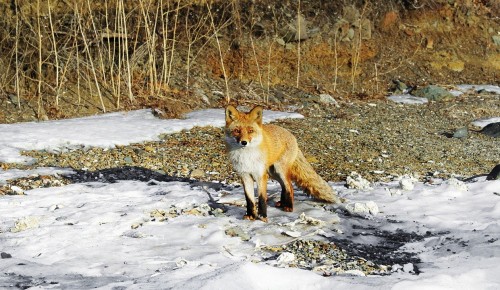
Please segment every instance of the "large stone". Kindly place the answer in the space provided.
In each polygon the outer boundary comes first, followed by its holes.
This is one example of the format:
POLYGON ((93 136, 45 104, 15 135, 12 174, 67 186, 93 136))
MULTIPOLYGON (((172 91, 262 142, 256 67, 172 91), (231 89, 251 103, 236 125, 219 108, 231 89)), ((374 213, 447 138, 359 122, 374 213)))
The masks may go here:
POLYGON ((497 164, 488 175, 486 179, 489 180, 500 180, 500 164, 497 164))
POLYGON ((500 122, 495 122, 497 123, 491 123, 485 126, 480 132, 491 137, 500 137, 500 122))
POLYGON ((415 96, 426 98, 430 101, 444 101, 449 100, 454 98, 453 94, 452 94, 447 90, 441 87, 433 85, 429 85, 429 86, 415 90, 411 93, 415 96))

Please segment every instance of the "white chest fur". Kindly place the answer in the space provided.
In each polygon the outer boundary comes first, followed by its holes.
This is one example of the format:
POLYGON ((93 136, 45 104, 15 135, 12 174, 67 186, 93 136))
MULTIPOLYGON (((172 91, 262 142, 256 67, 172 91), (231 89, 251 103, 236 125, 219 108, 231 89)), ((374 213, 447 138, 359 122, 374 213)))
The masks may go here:
POLYGON ((265 166, 265 157, 261 150, 257 147, 244 147, 246 148, 241 148, 230 150, 228 155, 231 162, 235 171, 239 173, 246 173, 250 174, 255 177, 259 177, 263 175, 266 169, 265 166))

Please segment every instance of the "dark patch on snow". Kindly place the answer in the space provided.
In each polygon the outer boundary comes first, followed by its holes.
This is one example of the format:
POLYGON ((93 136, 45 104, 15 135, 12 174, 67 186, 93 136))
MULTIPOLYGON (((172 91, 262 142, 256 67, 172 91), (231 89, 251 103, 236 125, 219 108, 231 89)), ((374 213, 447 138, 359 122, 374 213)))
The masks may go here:
POLYGON ((47 288, 54 287, 54 285, 58 285, 59 283, 55 281, 51 281, 45 278, 38 278, 30 276, 25 275, 21 275, 10 273, 6 273, 6 276, 0 278, 0 288, 6 287, 7 288, 28 289, 32 287, 38 287, 47 288))
POLYGON ((397 264, 402 265, 409 263, 414 264, 414 270, 415 274, 419 274, 420 272, 417 266, 422 261, 417 257, 417 253, 408 252, 401 250, 401 247, 408 243, 422 240, 428 236, 427 233, 423 235, 413 232, 406 232, 401 229, 398 229, 394 232, 386 231, 371 227, 367 228, 355 228, 353 232, 353 236, 372 236, 376 238, 376 242, 371 244, 354 242, 349 238, 343 238, 333 237, 329 240, 338 245, 351 255, 362 257, 378 264, 391 265, 397 264))
POLYGON ((344 213, 337 211, 344 226, 344 235, 335 235, 328 240, 336 244, 347 252, 350 256, 357 256, 381 265, 404 265, 410 263, 414 266, 413 273, 418 275, 420 272, 418 265, 422 262, 417 252, 412 252, 404 249, 403 246, 413 242, 417 242, 429 237, 446 235, 450 232, 439 232, 435 233, 428 231, 421 233, 410 231, 406 231, 401 227, 404 227, 404 223, 393 218, 384 219, 376 218, 369 219, 361 217, 347 215, 344 213), (385 228, 394 228, 394 230, 388 230, 385 228))
POLYGON ((193 182, 190 179, 177 177, 168 176, 159 172, 145 168, 133 166, 129 166, 123 167, 105 169, 93 171, 77 170, 72 174, 65 177, 76 183, 95 182, 114 183, 125 180, 130 180, 148 182, 153 180, 161 182, 171 182, 175 181, 186 182, 193 182))
POLYGON ((115 183, 121 181, 130 180, 137 181, 148 182, 148 185, 156 185, 160 182, 184 182, 188 183, 193 187, 200 187, 212 189, 218 191, 227 187, 227 185, 221 183, 201 181, 194 179, 182 177, 169 176, 157 171, 141 167, 133 166, 127 166, 125 167, 111 168, 93 171, 79 170, 74 170, 74 173, 64 176, 74 183, 98 182, 105 183, 115 183))
MULTIPOLYGON (((29 289, 34 287, 44 289, 49 289, 53 288, 58 289, 90 289, 108 286, 111 284, 115 284, 121 281, 125 279, 118 277, 90 277, 79 275, 69 275, 67 274, 55 277, 50 276, 46 277, 41 276, 39 277, 28 275, 23 275, 12 273, 4 273, 0 275, 0 289, 29 289)), ((120 289, 118 285, 112 288, 108 287, 110 289, 120 289)))
MULTIPOLYGON (((216 191, 219 191, 227 188, 231 190, 230 186, 220 183, 200 181, 194 179, 169 176, 156 171, 141 167, 133 166, 128 166, 126 167, 122 167, 105 169, 93 171, 76 170, 70 175, 64 177, 75 183, 93 183, 90 186, 94 187, 105 186, 105 185, 95 183, 115 183, 121 181, 129 180, 147 182, 151 186, 157 185, 161 182, 184 182, 189 183, 192 187, 196 187, 204 189, 210 198, 208 204, 213 208, 221 208, 225 213, 226 209, 225 206, 217 203, 213 198, 208 190, 209 189, 216 191)), ((167 194, 164 191, 157 194, 167 194)))

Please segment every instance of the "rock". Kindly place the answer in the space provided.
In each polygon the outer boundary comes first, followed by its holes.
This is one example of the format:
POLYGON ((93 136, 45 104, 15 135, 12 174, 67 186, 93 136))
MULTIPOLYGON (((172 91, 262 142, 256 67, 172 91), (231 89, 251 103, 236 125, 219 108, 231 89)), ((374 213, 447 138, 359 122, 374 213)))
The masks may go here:
POLYGON ((464 70, 465 66, 465 63, 463 61, 459 60, 452 60, 454 61, 450 61, 447 65, 449 69, 456 72, 460 72, 464 70))
POLYGON ((428 37, 425 40, 427 50, 428 49, 433 49, 434 45, 434 40, 432 38, 428 37))
POLYGON ((282 233, 284 234, 291 237, 296 238, 300 237, 301 235, 301 233, 297 231, 286 231, 282 233))
POLYGON ((307 23, 305 19, 302 15, 298 15, 295 22, 295 33, 294 40, 297 41, 305 40, 309 38, 307 26, 307 23))
POLYGON ((194 179, 199 179, 204 177, 205 176, 205 172, 201 169, 195 169, 190 173, 190 177, 194 179))
POLYGON ((299 217, 295 222, 297 223, 309 225, 320 226, 324 225, 325 223, 324 221, 311 217, 305 215, 305 213, 301 213, 299 217))
POLYGON ((282 38, 276 38, 275 40, 279 45, 284 46, 286 45, 286 43, 284 39, 282 38))
POLYGON ((235 226, 225 230, 225 234, 232 237, 237 237, 241 238, 241 240, 245 241, 249 241, 251 237, 250 236, 249 234, 243 231, 240 227, 236 226, 235 226))
POLYGON ((366 275, 365 273, 360 270, 356 269, 351 269, 353 270, 348 270, 338 274, 341 275, 352 276, 359 277, 365 277, 366 275))
POLYGON ((414 96, 426 98, 430 101, 444 101, 449 100, 454 98, 453 94, 452 94, 447 90, 441 87, 433 85, 430 85, 423 88, 415 89, 412 93, 414 96))
POLYGON ((343 10, 343 18, 352 25, 355 25, 358 21, 360 18, 360 13, 358 9, 353 6, 345 6, 343 10))
POLYGON ((487 176, 486 180, 500 180, 500 164, 497 164, 487 176))
POLYGON ((411 273, 414 272, 414 265, 411 263, 406 263, 408 264, 404 264, 403 267, 403 271, 407 273, 411 273))
POLYGON ((377 204, 373 201, 369 201, 365 203, 360 202, 356 202, 352 204, 345 205, 345 209, 352 215, 366 216, 367 215, 376 215, 379 213, 379 209, 377 204))
POLYGON ((373 201, 367 201, 365 205, 371 215, 377 215, 379 213, 379 209, 377 204, 373 201))
POLYGON ((347 187, 350 188, 364 190, 371 190, 370 182, 362 177, 361 175, 356 172, 351 172, 350 176, 347 177, 346 182, 347 187))
POLYGON ((1 252, 0 255, 1 259, 5 259, 12 258, 12 255, 8 253, 4 252, 1 252))
POLYGON ((492 38, 493 41, 496 46, 500 46, 500 35, 493 35, 492 38))
POLYGON ((336 106, 337 107, 339 106, 337 102, 331 95, 327 94, 320 94, 319 97, 319 102, 323 104, 332 105, 336 106))
POLYGON ((416 181, 416 179, 412 177, 403 177, 399 182, 399 186, 402 190, 409 191, 413 190, 414 188, 414 184, 416 181))
POLYGON ((202 89, 197 87, 197 88, 194 89, 193 92, 196 96, 202 100, 205 104, 210 105, 210 101, 208 97, 202 89))
POLYGON ((24 195, 24 190, 21 188, 17 186, 13 185, 10 188, 12 193, 15 195, 24 195))
POLYGON ((399 17, 396 11, 390 11, 385 14, 380 23, 380 29, 385 32, 389 31, 391 29, 396 26, 399 17))
POLYGON ((453 177, 445 181, 445 184, 452 186, 457 189, 461 191, 468 191, 468 186, 464 182, 457 179, 453 177))
POLYGON ((487 125, 482 129, 481 128, 480 132, 491 137, 500 137, 500 122, 495 122, 497 123, 491 123, 487 125))
POLYGON ((295 256, 293 253, 287 252, 283 252, 277 259, 277 266, 280 267, 285 267, 289 265, 291 263, 295 261, 295 256))
POLYGON ((342 18, 341 18, 334 24, 333 29, 333 30, 337 36, 337 40, 343 40, 347 36, 350 26, 349 22, 342 18))
POLYGON ((393 82, 395 86, 393 88, 393 92, 396 94, 403 94, 407 93, 409 89, 407 85, 403 82, 399 80, 395 80, 391 81, 393 82))
POLYGON ((348 31, 346 38, 343 40, 348 41, 349 41, 353 39, 354 39, 355 33, 354 29, 352 28, 351 27, 348 31))
POLYGON ((372 37, 372 25, 369 19, 362 19, 361 22, 361 28, 360 26, 361 32, 361 38, 364 40, 370 40, 372 37))
POLYGON ((14 227, 10 228, 10 232, 15 233, 23 231, 29 229, 37 227, 39 224, 40 219, 37 217, 32 216, 28 216, 20 219, 16 221, 14 227))
POLYGON ((468 136, 468 129, 467 127, 463 127, 458 129, 454 132, 453 137, 456 138, 467 138, 468 136))

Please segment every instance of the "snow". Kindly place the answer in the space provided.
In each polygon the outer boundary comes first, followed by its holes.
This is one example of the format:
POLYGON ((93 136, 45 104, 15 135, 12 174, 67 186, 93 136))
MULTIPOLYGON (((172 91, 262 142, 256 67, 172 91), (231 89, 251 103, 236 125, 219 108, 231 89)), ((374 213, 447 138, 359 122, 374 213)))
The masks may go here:
POLYGON ((418 97, 408 94, 399 94, 395 95, 392 95, 387 98, 394 102, 404 104, 424 104, 428 103, 428 98, 418 97))
MULTIPOLYGON (((338 193, 352 204, 375 204, 378 212, 363 218, 345 216, 341 217, 309 200, 300 190, 296 191, 296 208, 292 214, 269 206, 269 223, 243 220, 245 202, 242 188, 229 186, 219 191, 208 184, 199 185, 180 182, 159 182, 121 181, 114 183, 89 182, 26 191, 24 195, 0 196, 0 288, 30 286, 34 289, 112 289, 116 287, 131 289, 358 289, 500 289, 500 181, 487 181, 480 176, 467 184, 453 178, 432 184, 424 184, 415 180, 403 190, 400 181, 370 184, 366 189, 346 188, 344 183, 331 184, 338 193), (423 234, 432 233, 421 240, 403 245, 404 250, 417 253, 423 263, 400 265, 400 271, 386 276, 348 276, 344 275, 324 277, 311 271, 284 267, 274 267, 259 258, 256 250, 261 246, 281 244, 299 237, 314 236, 318 233, 334 236, 346 235, 359 222, 375 222, 381 230, 393 231, 398 228, 423 234), (224 230, 238 226, 251 237, 248 241, 226 235, 224 230), (224 216, 206 215, 206 207, 225 206, 224 216), (163 218, 155 213, 172 211, 173 215, 163 218), (419 275, 412 274, 415 265, 421 270, 419 275), (314 223, 300 223, 305 219, 318 221, 314 223), (388 219, 399 221, 392 224, 388 219)), ((158 120, 146 109, 71 120, 0 125, 0 160, 4 162, 28 161, 18 153, 22 150, 66 150, 76 146, 111 146, 158 139, 158 135, 204 125, 223 126, 223 110, 207 110, 193 113, 181 120, 158 120)), ((0 170, 0 185, 9 179, 34 174, 71 173, 71 169, 41 168, 33 170, 0 170)), ((267 120, 301 115, 266 111, 267 120)), ((279 184, 269 182, 270 197, 279 196, 279 184)))
POLYGON ((500 117, 491 117, 493 118, 488 118, 476 120, 472 122, 472 125, 482 128, 483 128, 489 124, 491 123, 495 123, 500 122, 500 117))
MULTIPOLYGON (((190 129, 196 126, 216 126, 220 127, 224 125, 224 111, 219 109, 208 109, 187 114, 185 119, 176 119, 164 120, 156 118, 149 109, 112 113, 95 116, 74 119, 40 122, 32 122, 13 124, 0 124, 0 162, 28 162, 32 159, 20 155, 20 150, 45 150, 56 151, 65 150, 82 146, 89 146, 109 148, 118 145, 126 145, 146 141, 158 140, 160 134, 179 132, 184 129, 190 129)), ((268 122, 282 118, 302 118, 300 114, 294 113, 274 112, 264 117, 264 122, 268 122)))
MULTIPOLYGON (((457 85, 456 87, 449 89, 450 93, 456 97, 471 91, 475 93, 480 93, 485 92, 500 95, 500 87, 495 85, 468 85, 465 84, 461 85, 457 85)), ((404 93, 402 94, 396 94, 386 97, 390 100, 397 103, 406 104, 411 104, 416 105, 429 103, 427 98, 414 96, 408 93, 404 93)))

